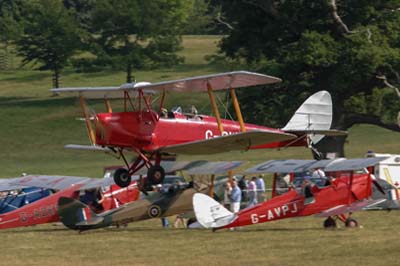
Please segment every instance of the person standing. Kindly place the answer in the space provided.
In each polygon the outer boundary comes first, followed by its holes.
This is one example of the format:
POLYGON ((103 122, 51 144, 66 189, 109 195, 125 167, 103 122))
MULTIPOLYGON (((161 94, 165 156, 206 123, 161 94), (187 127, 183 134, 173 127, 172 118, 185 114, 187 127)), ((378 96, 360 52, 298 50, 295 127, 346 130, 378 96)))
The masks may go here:
POLYGON ((230 197, 231 203, 231 210, 234 214, 235 213, 239 212, 240 208, 241 200, 241 191, 239 187, 238 188, 237 180, 233 180, 232 183, 232 189, 230 197))
POLYGON ((238 181, 238 185, 242 192, 242 201, 248 201, 247 188, 248 190, 248 181, 246 175, 243 175, 241 179, 238 181))
POLYGON ((265 200, 265 195, 264 197, 265 189, 265 183, 262 175, 259 175, 255 182, 256 183, 257 193, 257 199, 258 203, 264 202, 265 200))
POLYGON ((256 182, 256 177, 252 177, 252 178, 249 183, 248 188, 248 201, 247 208, 251 207, 257 204, 257 191, 256 182))
POLYGON ((228 209, 232 208, 231 207, 231 202, 230 198, 232 190, 232 187, 230 182, 228 180, 225 185, 224 196, 224 207, 228 209))

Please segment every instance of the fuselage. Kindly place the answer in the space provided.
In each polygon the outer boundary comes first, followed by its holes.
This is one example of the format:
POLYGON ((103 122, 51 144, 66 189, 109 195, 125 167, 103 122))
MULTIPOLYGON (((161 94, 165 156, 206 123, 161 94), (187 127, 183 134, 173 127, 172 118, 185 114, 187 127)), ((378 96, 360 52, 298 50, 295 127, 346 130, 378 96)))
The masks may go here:
MULTIPOLYGON (((42 199, 10 212, 0 215, 0 229, 14 228, 17 227, 56 222, 61 221, 57 213, 57 203, 59 198, 62 197, 79 198, 79 189, 83 184, 76 184, 64 190, 62 190, 42 199)), ((102 203, 104 211, 106 211, 118 207, 121 205, 138 199, 140 192, 135 183, 125 188, 121 188, 116 185, 112 185, 103 195, 104 199, 102 203)))
POLYGON ((247 209, 242 210, 237 214, 237 218, 231 223, 223 227, 225 228, 235 227, 267 222, 282 219, 301 216, 307 216, 319 213, 337 206, 350 204, 356 201, 362 200, 371 196, 372 192, 371 180, 369 174, 360 174, 353 177, 351 188, 349 187, 350 177, 345 177, 336 179, 328 186, 320 188, 314 186, 312 189, 315 201, 313 203, 305 204, 306 197, 303 194, 293 190, 247 209))
MULTIPOLYGON (((216 118, 209 116, 190 116, 179 113, 170 113, 169 118, 160 117, 155 113, 151 111, 133 112, 105 113, 96 115, 101 125, 96 127, 96 143, 101 146, 134 147, 144 151, 152 151, 166 146, 218 137, 222 135, 228 135, 241 132, 239 123, 231 120, 222 119, 223 133, 220 132, 216 118)), ((302 139, 295 142, 291 141, 277 142, 263 144, 252 148, 275 148, 285 146, 290 143, 290 146, 302 146, 306 145, 306 141, 302 139)), ((273 132, 285 132, 278 129, 270 128, 252 124, 244 124, 247 131, 255 130, 273 132)))

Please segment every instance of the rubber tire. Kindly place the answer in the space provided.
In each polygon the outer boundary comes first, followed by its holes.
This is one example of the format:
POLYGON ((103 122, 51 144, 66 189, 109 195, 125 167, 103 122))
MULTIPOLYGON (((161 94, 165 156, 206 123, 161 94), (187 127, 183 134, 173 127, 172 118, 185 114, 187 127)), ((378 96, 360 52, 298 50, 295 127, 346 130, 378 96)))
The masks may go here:
POLYGON ((151 185, 155 185, 163 183, 165 176, 165 170, 160 166, 154 165, 149 168, 147 174, 147 182, 151 185))
POLYGON ((337 228, 337 226, 336 222, 332 217, 328 217, 324 222, 323 225, 325 229, 333 229, 337 228))
POLYGON ((128 187, 131 182, 131 176, 128 175, 128 170, 127 170, 123 168, 120 168, 116 170, 113 177, 114 178, 114 182, 120 187, 128 187))
POLYGON ((197 219, 193 217, 192 217, 188 219, 186 224, 186 228, 190 228, 188 227, 193 223, 197 222, 197 219))
POLYGON ((354 228, 358 227, 358 223, 355 219, 351 218, 348 218, 345 222, 345 226, 349 228, 354 228))

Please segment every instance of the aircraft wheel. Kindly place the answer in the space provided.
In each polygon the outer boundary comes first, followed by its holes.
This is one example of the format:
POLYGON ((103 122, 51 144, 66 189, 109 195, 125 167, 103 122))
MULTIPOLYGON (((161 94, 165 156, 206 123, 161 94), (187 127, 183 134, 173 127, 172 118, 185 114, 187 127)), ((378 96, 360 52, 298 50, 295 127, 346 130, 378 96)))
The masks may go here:
POLYGON ((189 228, 189 226, 197 221, 196 218, 192 217, 193 218, 190 218, 187 220, 186 227, 189 228))
POLYGON ((116 170, 113 177, 116 184, 121 187, 127 187, 131 182, 131 176, 128 175, 128 170, 127 170, 123 168, 120 168, 116 170))
POLYGON ((348 218, 345 222, 345 226, 349 228, 353 228, 358 227, 358 223, 355 219, 351 218, 348 218))
POLYGON ((165 170, 160 166, 154 165, 149 168, 147 174, 147 179, 150 184, 153 185, 161 184, 163 182, 165 175, 165 170))
POLYGON ((323 225, 325 229, 333 229, 337 228, 336 222, 332 217, 328 217, 324 222, 323 225))

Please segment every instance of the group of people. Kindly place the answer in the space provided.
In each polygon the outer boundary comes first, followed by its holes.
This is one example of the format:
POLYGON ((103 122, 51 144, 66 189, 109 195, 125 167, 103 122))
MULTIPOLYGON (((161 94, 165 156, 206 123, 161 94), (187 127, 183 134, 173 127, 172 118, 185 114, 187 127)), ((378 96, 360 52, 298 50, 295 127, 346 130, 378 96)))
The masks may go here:
POLYGON ((236 178, 233 178, 232 182, 228 181, 225 186, 224 197, 224 206, 232 211, 232 212, 237 213, 240 209, 242 201, 247 201, 246 208, 251 207, 255 205, 264 201, 265 199, 264 192, 265 194, 265 185, 263 177, 261 175, 258 177, 252 177, 249 181, 245 175, 238 181, 236 178))

